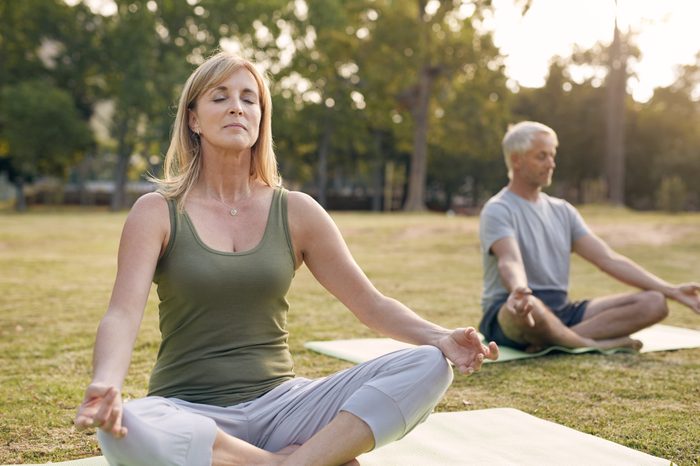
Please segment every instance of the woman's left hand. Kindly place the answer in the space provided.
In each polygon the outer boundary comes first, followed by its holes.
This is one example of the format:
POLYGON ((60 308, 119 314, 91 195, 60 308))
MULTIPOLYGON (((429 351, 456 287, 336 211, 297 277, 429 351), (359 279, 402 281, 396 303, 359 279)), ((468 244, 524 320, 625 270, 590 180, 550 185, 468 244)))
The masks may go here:
POLYGON ((495 342, 491 342, 487 345, 483 345, 480 339, 478 332, 472 327, 456 329, 449 334, 440 339, 437 346, 443 353, 454 365, 460 373, 468 375, 472 374, 480 369, 484 359, 497 360, 499 353, 498 347, 495 342))

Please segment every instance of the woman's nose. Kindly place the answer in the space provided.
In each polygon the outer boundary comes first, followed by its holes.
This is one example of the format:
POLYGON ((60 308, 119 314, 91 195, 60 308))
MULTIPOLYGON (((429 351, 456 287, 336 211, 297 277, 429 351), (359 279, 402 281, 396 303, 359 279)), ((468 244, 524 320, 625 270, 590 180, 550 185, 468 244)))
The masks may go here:
POLYGON ((242 106, 242 105, 239 99, 232 99, 232 104, 229 110, 230 115, 231 114, 236 114, 240 115, 243 113, 242 106))

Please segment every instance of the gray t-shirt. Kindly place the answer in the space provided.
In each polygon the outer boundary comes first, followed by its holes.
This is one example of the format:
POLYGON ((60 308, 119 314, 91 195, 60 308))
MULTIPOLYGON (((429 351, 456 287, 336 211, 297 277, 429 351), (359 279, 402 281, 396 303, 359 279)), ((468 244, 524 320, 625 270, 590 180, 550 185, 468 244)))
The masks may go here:
POLYGON ((569 281, 570 257, 574 241, 591 232, 576 209, 564 200, 551 197, 542 192, 536 202, 529 201, 513 193, 506 186, 485 204, 480 216, 480 239, 484 273, 484 288, 482 298, 482 308, 486 309, 495 301, 504 298, 508 293, 502 284, 498 269, 497 258, 491 251, 491 247, 497 240, 507 237, 516 238, 522 255, 529 287, 534 290, 555 290, 567 292, 569 281))

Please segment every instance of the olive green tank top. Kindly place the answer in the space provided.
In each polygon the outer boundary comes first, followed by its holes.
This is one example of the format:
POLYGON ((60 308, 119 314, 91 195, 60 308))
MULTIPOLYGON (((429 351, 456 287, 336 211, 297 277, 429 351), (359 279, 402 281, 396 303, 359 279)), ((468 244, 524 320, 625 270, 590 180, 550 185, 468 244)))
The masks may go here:
POLYGON ((160 302, 159 307, 160 330, 162 338, 155 366, 150 378, 149 395, 172 397, 192 402, 221 406, 229 406, 256 398, 294 376, 292 360, 287 341, 286 319, 288 307, 286 296, 295 272, 293 251, 287 224, 287 192, 279 187, 274 192, 264 233, 260 243, 251 250, 232 253, 213 250, 203 243, 187 213, 178 211, 174 201, 169 201, 171 231, 168 245, 157 265, 154 277, 160 302))

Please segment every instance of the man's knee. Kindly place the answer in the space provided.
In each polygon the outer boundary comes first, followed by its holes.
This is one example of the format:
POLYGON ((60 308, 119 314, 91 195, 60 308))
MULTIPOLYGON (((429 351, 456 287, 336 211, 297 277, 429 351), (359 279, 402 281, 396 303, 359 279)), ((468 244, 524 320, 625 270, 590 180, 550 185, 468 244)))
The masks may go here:
POLYGON ((529 314, 535 322, 535 327, 530 326, 531 322, 527 314, 522 314, 513 312, 507 309, 505 303, 500 310, 497 317, 499 325, 506 336, 514 341, 523 343, 528 341, 526 335, 534 333, 540 333, 547 328, 553 315, 552 311, 538 298, 533 297, 533 306, 529 314))
POLYGON ((666 318, 669 314, 669 310, 665 296, 661 292, 655 291, 644 291, 639 293, 638 300, 640 311, 644 313, 648 320, 653 323, 658 322, 666 318))

